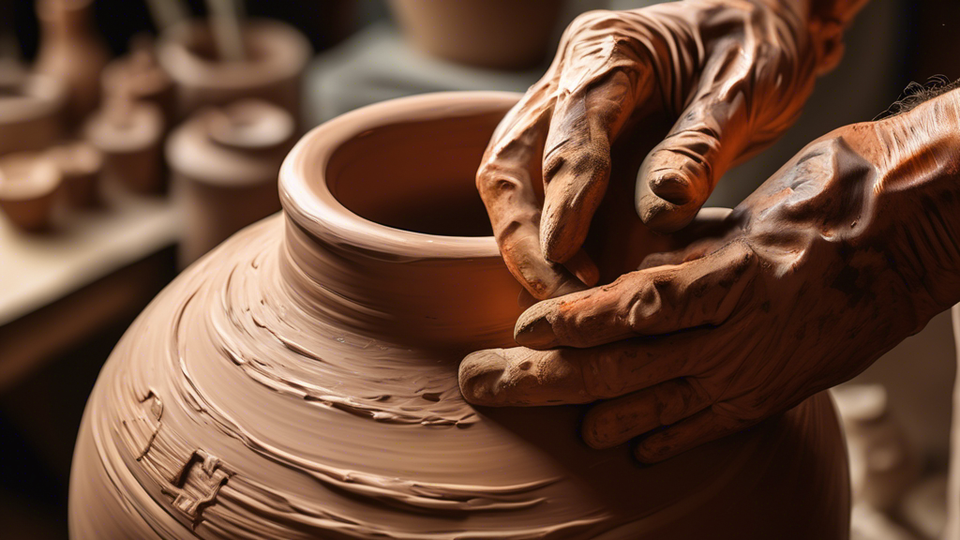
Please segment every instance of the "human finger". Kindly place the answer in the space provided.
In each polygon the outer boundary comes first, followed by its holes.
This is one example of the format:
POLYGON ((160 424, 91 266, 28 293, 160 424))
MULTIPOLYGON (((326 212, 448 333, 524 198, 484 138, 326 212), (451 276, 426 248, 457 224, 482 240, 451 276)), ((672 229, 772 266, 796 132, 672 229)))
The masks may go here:
MULTIPOLYGON (((541 250, 549 261, 564 263, 580 250, 587 235, 591 220, 605 194, 611 169, 610 146, 633 111, 637 98, 637 79, 642 77, 636 70, 620 68, 610 72, 588 86, 560 93, 554 106, 544 147, 543 163, 544 201, 540 227, 541 250)), ((577 64, 568 69, 577 69, 577 64)))
POLYGON ((717 407, 713 406, 700 412, 642 440, 637 446, 634 451, 636 458, 643 463, 657 463, 676 456, 703 444, 710 442, 750 427, 755 422, 742 420, 729 415, 718 412, 717 407))
POLYGON ((663 141, 650 152, 643 162, 638 173, 635 201, 638 214, 647 225, 660 232, 672 232, 680 229, 690 222, 712 192, 719 178, 738 159, 745 148, 750 145, 749 104, 746 96, 750 95, 752 80, 750 75, 756 56, 734 43, 727 47, 717 51, 705 67, 697 92, 663 141))
POLYGON ((702 352, 702 333, 710 331, 704 329, 661 338, 626 340, 589 349, 575 349, 565 348, 541 351, 521 347, 478 351, 467 356, 460 365, 459 380, 461 392, 469 403, 488 406, 531 406, 586 403, 620 396, 690 374, 702 352))
POLYGON ((683 378, 672 380, 617 398, 599 403, 591 408, 583 422, 581 434, 585 442, 593 448, 600 449, 613 447, 662 426, 669 426, 702 410, 710 404, 709 397, 694 380, 683 378))
POLYGON ((537 303, 520 315, 515 328, 515 340, 522 346, 538 349, 548 349, 560 346, 584 348, 597 346, 641 335, 662 334, 699 326, 720 324, 730 316, 748 285, 752 282, 758 271, 757 256, 743 241, 734 241, 707 256, 677 265, 655 267, 626 274, 611 284, 537 303))
POLYGON ((540 159, 550 109, 548 101, 532 89, 507 115, 498 127, 484 155, 476 177, 478 190, 487 210, 495 237, 507 268, 532 295, 540 299, 584 289, 583 285, 564 266, 547 260, 541 253, 539 239, 540 205, 535 185, 540 180, 539 171, 540 159))

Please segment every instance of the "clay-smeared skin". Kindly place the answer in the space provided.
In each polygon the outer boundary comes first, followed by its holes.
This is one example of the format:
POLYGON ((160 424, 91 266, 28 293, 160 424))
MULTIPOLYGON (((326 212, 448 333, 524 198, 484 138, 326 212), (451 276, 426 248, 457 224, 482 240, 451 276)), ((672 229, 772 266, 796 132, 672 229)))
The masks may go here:
POLYGON ((849 495, 843 439, 827 395, 818 395, 781 417, 657 467, 638 467, 626 451, 589 449, 577 439, 578 408, 478 412, 461 398, 455 376, 464 351, 511 345, 519 286, 505 268, 492 238, 415 234, 366 221, 340 204, 334 193, 349 194, 358 206, 381 199, 387 186, 412 191, 439 206, 473 192, 472 174, 494 125, 518 97, 509 93, 431 95, 384 103, 346 115, 305 136, 281 169, 281 196, 286 213, 242 231, 185 271, 139 317, 108 360, 89 401, 76 447, 71 482, 71 536, 76 540, 171 538, 471 539, 684 540, 691 538, 842 540, 849 531, 849 495))
POLYGON ((460 380, 471 402, 492 405, 531 405, 611 399, 595 407, 584 422, 583 437, 595 448, 615 445, 664 425, 668 428, 641 441, 636 451, 639 459, 652 463, 748 426, 795 405, 808 396, 853 377, 904 338, 922 329, 930 318, 960 300, 960 220, 960 158, 960 91, 952 91, 898 117, 843 127, 811 143, 732 212, 721 230, 681 251, 649 256, 639 271, 624 275, 612 284, 542 302, 521 315, 516 328, 518 342, 533 348, 570 347, 541 352, 522 349, 482 352, 465 360, 460 380))
POLYGON ((488 209, 496 238, 510 271, 537 299, 553 297, 596 284, 597 271, 581 250, 592 217, 603 199, 610 171, 610 146, 622 133, 634 129, 650 129, 644 121, 654 113, 666 111, 676 122, 664 140, 647 155, 637 176, 636 207, 643 221, 658 231, 673 232, 691 221, 727 168, 769 145, 797 118, 818 74, 831 68, 840 59, 842 29, 865 0, 837 0, 811 3, 807 0, 691 0, 620 12, 596 11, 579 16, 565 32, 553 65, 502 121, 491 140, 477 176, 478 187, 488 209), (542 176, 545 198, 538 195, 542 176))

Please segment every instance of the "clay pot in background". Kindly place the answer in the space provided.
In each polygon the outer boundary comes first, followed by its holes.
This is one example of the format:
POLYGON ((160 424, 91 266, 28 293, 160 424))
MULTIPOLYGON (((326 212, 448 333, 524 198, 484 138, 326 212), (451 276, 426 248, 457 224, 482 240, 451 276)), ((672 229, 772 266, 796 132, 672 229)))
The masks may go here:
POLYGON ((828 395, 821 393, 783 415, 655 466, 638 466, 626 446, 597 452, 583 444, 576 431, 583 407, 477 410, 464 401, 457 386, 457 366, 468 350, 512 346, 519 286, 503 264, 475 187, 475 171, 493 129, 519 96, 500 93, 432 94, 382 103, 346 114, 310 132, 292 149, 279 174, 283 213, 241 231, 187 269, 156 298, 123 337, 105 365, 86 408, 75 452, 70 484, 70 529, 73 540, 147 538, 391 538, 722 539, 840 540, 849 536, 849 489, 843 436, 828 395))
POLYGON ((24 230, 36 232, 48 229, 56 194, 61 183, 61 179, 58 169, 40 153, 17 153, 0 157, 0 207, 12 223, 24 230))
POLYGON ((270 103, 256 100, 244 100, 222 107, 201 110, 171 133, 166 145, 166 158, 171 170, 174 196, 183 213, 183 232, 180 243, 179 259, 181 266, 186 266, 244 227, 280 210, 277 179, 281 163, 294 142, 295 122, 288 112, 270 103))
POLYGON ((99 106, 100 98, 100 73, 109 60, 109 54, 105 46, 96 34, 92 17, 92 0, 37 0, 36 7, 42 29, 40 46, 36 63, 36 70, 60 80, 69 91, 65 119, 71 127, 79 126, 85 117, 99 106))
POLYGON ((882 512, 890 512, 896 508, 907 491, 919 479, 921 464, 902 427, 889 409, 886 389, 882 385, 846 384, 833 389, 833 394, 837 402, 845 430, 850 458, 853 498, 856 503, 863 502, 882 512))
POLYGON ((103 167, 103 157, 101 152, 89 142, 81 141, 72 141, 58 144, 47 151, 46 156, 58 169, 62 178, 63 189, 68 203, 72 206, 81 208, 98 206, 101 201, 99 189, 99 182, 103 167))
POLYGON ((64 87, 55 79, 45 75, 27 74, 16 64, 0 62, 0 155, 16 152, 43 150, 59 138, 63 132, 61 116, 67 97, 64 87))
POLYGON ((89 118, 83 129, 83 136, 104 155, 104 177, 110 178, 134 192, 159 194, 164 192, 167 185, 162 158, 162 147, 165 128, 163 117, 159 107, 147 102, 130 102, 121 99, 110 103, 89 118))
POLYGON ((108 64, 103 71, 101 79, 102 91, 106 100, 117 99, 126 99, 136 101, 147 101, 159 107, 163 114, 168 129, 175 125, 176 117, 176 94, 172 79, 158 63, 153 42, 148 37, 133 40, 129 54, 108 64))
POLYGON ((164 32, 158 44, 158 57, 160 64, 171 76, 177 87, 178 113, 184 117, 204 106, 213 105, 224 105, 240 99, 255 98, 271 102, 285 109, 300 122, 300 79, 311 53, 309 43, 296 29, 280 22, 254 19, 244 21, 243 35, 247 56, 242 62, 225 62, 219 58, 209 25, 204 21, 191 21, 173 27, 164 32))
POLYGON ((416 47, 436 57, 468 65, 497 69, 520 69, 532 67, 545 59, 563 2, 558 0, 390 0, 390 6, 407 40, 416 47))

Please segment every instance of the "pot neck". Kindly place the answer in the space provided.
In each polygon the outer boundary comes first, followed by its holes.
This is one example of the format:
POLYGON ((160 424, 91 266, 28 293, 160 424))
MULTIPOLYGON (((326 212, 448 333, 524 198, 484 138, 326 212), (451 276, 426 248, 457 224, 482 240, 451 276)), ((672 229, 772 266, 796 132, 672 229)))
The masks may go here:
POLYGON ((428 194, 411 198, 422 208, 411 212, 447 211, 446 202, 474 189, 473 175, 485 143, 500 117, 515 100, 514 94, 488 93, 457 93, 407 98, 367 107, 331 121, 306 135, 288 156, 280 172, 281 199, 285 212, 285 233, 280 259, 282 280, 300 309, 357 333, 417 348, 469 351, 489 347, 513 345, 512 330, 520 311, 517 301, 520 287, 505 268, 492 236, 446 236, 401 230, 362 217, 340 201, 362 208, 387 201, 392 209, 410 207, 401 196, 411 191, 428 194), (451 169, 444 169, 439 161, 409 155, 417 150, 451 156, 451 169), (449 195, 437 194, 430 182, 457 183, 449 195), (431 143, 430 136, 460 130, 473 135, 443 137, 444 143, 431 143), (388 190, 402 185, 403 194, 391 195, 388 190), (457 145, 446 149, 429 148, 436 144, 457 145), (417 164, 412 172, 402 160, 417 164))

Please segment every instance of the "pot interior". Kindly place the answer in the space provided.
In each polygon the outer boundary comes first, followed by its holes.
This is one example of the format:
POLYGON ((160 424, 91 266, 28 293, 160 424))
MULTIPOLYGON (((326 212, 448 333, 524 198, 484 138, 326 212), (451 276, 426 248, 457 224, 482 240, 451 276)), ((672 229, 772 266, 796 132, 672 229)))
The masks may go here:
POLYGON ((433 235, 479 237, 493 235, 484 206, 475 187, 475 174, 488 141, 504 111, 492 113, 389 124, 371 129, 345 142, 332 154, 325 172, 325 180, 331 192, 344 207, 366 219, 388 227, 433 235))

